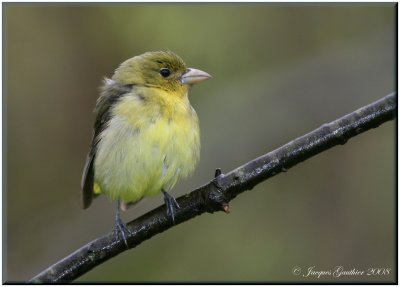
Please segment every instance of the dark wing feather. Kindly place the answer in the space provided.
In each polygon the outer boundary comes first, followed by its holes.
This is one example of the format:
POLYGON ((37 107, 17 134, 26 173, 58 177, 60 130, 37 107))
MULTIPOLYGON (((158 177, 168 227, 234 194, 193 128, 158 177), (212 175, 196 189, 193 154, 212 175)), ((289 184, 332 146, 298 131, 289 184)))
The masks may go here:
POLYGON ((93 190, 95 169, 94 171, 94 165, 100 133, 106 128, 111 116, 111 110, 121 97, 132 91, 132 85, 122 85, 111 80, 106 79, 101 90, 101 94, 97 101, 95 110, 96 118, 90 150, 86 161, 81 182, 82 196, 82 205, 84 209, 88 208, 90 205, 94 196, 93 190))
POLYGON ((94 160, 96 152, 95 153, 96 148, 95 144, 93 144, 94 139, 92 139, 92 142, 90 150, 86 160, 81 183, 82 195, 82 207, 85 209, 89 207, 92 201, 93 195, 94 173, 94 160))

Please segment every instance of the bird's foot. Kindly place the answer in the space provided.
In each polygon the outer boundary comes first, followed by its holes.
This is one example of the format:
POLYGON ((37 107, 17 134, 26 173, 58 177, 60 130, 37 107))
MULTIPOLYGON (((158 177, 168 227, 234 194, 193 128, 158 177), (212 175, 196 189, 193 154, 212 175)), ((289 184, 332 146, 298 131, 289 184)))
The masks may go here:
POLYGON ((167 215, 171 217, 173 223, 175 223, 174 215, 174 210, 175 208, 179 209, 180 207, 178 203, 175 198, 167 193, 166 191, 162 190, 164 197, 164 201, 167 208, 167 215))
POLYGON ((129 229, 127 225, 119 218, 116 218, 115 222, 114 233, 117 240, 117 241, 121 239, 122 239, 127 247, 128 248, 129 248, 126 237, 126 234, 132 235, 132 233, 129 229))

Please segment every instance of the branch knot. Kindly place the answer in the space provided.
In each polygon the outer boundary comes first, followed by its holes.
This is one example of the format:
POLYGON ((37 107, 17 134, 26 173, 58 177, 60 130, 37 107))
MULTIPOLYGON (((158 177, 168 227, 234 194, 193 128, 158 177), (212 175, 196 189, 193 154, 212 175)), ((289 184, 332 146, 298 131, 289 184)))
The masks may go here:
POLYGON ((210 190, 207 194, 206 205, 206 211, 210 213, 213 213, 217 211, 224 211, 225 213, 229 213, 229 206, 228 201, 225 196, 223 192, 223 190, 219 182, 219 178, 224 175, 220 174, 211 181, 210 190))

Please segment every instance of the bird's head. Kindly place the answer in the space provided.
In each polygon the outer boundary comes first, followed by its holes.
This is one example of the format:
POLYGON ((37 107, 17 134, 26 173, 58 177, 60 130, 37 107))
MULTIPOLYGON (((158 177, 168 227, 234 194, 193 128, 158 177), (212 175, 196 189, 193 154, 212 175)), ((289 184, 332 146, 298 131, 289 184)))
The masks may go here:
POLYGON ((183 89, 187 89, 187 86, 203 81, 211 77, 208 73, 192 68, 187 68, 183 60, 176 54, 170 51, 160 51, 158 52, 148 52, 125 61, 117 68, 112 79, 124 85, 139 85, 158 88, 169 91, 175 92, 183 89))

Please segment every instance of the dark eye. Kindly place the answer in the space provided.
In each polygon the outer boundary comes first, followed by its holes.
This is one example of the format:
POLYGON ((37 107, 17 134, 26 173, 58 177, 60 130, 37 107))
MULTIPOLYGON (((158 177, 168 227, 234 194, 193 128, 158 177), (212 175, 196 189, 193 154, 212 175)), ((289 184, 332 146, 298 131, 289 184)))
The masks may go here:
POLYGON ((160 74, 165 78, 169 76, 170 74, 170 70, 166 68, 164 68, 160 70, 160 74))

